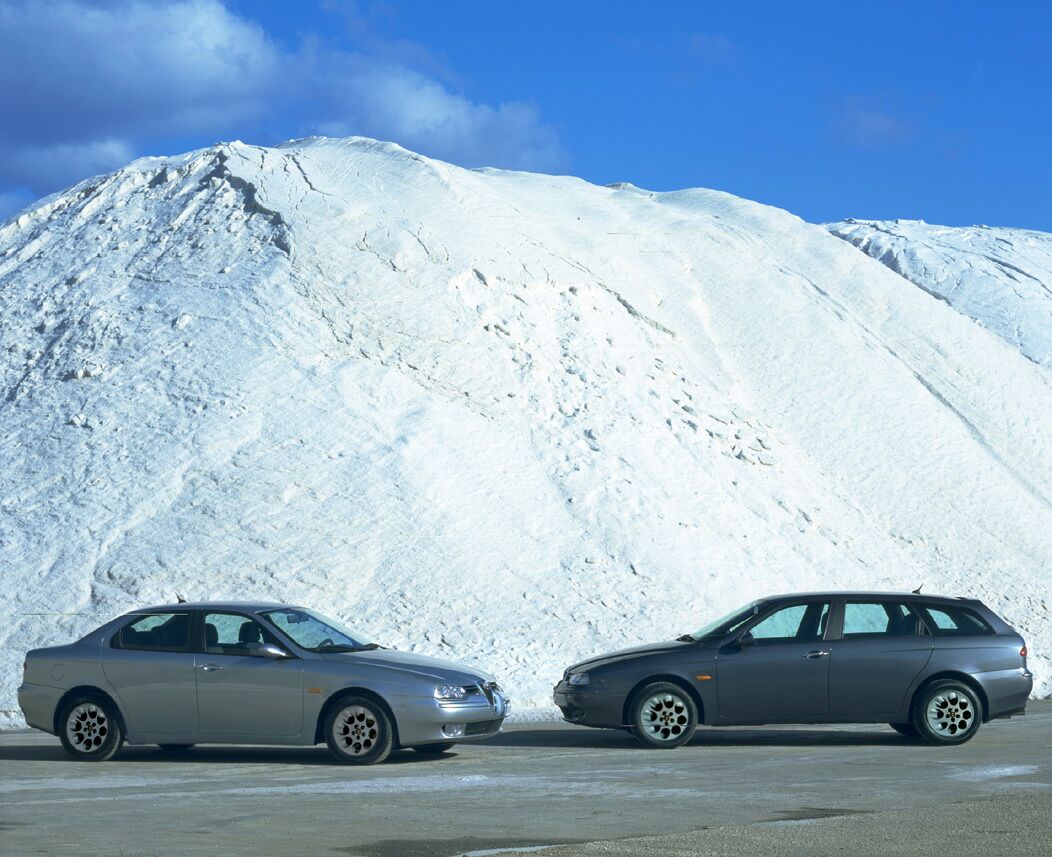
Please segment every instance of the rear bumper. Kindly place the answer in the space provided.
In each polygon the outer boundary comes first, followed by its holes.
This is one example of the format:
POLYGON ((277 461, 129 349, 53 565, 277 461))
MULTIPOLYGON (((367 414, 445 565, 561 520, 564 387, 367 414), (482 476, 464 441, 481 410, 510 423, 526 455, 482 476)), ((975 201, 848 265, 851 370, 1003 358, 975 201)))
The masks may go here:
POLYGON ((974 678, 980 683, 987 698, 988 719, 993 719, 1023 712, 1033 688, 1033 676, 1026 668, 986 672, 974 674, 974 678))
POLYGON ((63 690, 55 687, 27 683, 23 683, 18 690, 18 703, 29 726, 46 732, 54 735, 54 720, 56 707, 63 694, 63 690))

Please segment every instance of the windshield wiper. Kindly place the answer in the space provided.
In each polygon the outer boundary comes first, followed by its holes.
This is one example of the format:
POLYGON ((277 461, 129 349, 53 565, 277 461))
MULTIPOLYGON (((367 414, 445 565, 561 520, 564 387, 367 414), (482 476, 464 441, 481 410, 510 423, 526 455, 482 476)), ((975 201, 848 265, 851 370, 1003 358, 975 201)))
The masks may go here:
POLYGON ((676 641, 683 642, 695 642, 696 638, 690 634, 685 634, 676 638, 676 641))
POLYGON ((318 647, 314 651, 320 653, 345 653, 365 651, 370 651, 382 648, 379 644, 372 643, 354 646, 345 644, 340 644, 328 643, 318 647))

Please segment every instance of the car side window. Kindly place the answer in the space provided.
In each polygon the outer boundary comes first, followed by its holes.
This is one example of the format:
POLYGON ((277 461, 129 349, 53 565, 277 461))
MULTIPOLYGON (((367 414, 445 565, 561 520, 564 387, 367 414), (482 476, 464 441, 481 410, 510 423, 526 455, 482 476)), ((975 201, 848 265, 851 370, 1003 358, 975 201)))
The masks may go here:
POLYGON ((204 620, 205 652, 212 654, 251 656, 261 656, 258 651, 264 643, 281 645, 277 639, 258 622, 243 615, 223 612, 205 613, 204 620))
POLYGON ((791 605, 777 610, 760 621, 750 629, 748 633, 756 643, 763 644, 794 641, 815 641, 821 639, 824 634, 830 607, 829 602, 815 602, 817 603, 791 605))
POLYGON ((848 602, 844 604, 843 638, 875 636, 913 636, 919 633, 922 627, 916 614, 905 603, 889 601, 874 601, 870 602, 848 602))
POLYGON ((930 626, 936 636, 954 636, 985 635, 994 633, 993 629, 980 617, 975 612, 965 608, 947 606, 943 607, 924 606, 922 609, 929 621, 930 626))
POLYGON ((183 652, 189 651, 189 636, 190 618, 189 613, 156 613, 135 619, 122 627, 112 641, 112 645, 117 648, 132 650, 183 652))

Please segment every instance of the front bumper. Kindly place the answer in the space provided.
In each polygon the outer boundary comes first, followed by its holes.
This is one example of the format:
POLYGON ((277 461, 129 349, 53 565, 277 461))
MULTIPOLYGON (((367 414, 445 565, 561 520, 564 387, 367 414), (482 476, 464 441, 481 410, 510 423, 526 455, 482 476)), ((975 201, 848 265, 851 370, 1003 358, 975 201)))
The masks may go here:
POLYGON ((566 722, 588 726, 618 728, 622 726, 622 711, 624 700, 621 694, 607 689, 587 686, 582 688, 572 687, 563 679, 553 689, 553 702, 559 708, 566 722))
POLYGON ((501 692, 494 692, 492 702, 481 696, 467 700, 457 701, 441 701, 416 697, 397 700, 395 708, 400 744, 404 746, 451 741, 458 742, 485 739, 499 733, 510 709, 510 699, 501 692), (447 730, 454 726, 463 726, 463 734, 450 735, 447 730))
POLYGON ((29 726, 49 733, 54 735, 54 726, 55 710, 64 692, 61 688, 28 683, 23 683, 18 690, 18 703, 29 726))

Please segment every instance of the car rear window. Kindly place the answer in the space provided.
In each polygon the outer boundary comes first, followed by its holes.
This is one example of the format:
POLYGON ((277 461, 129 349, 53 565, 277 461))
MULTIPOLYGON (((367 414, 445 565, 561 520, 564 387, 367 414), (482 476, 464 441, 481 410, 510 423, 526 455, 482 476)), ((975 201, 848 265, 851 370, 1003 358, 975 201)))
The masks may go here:
POLYGON ((955 606, 925 606, 921 608, 928 622, 929 627, 936 636, 960 636, 993 634, 994 630, 973 609, 955 606))
POLYGON ((113 639, 113 647, 134 650, 185 652, 189 650, 189 635, 190 617, 188 613, 158 613, 139 617, 124 625, 113 639))

